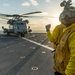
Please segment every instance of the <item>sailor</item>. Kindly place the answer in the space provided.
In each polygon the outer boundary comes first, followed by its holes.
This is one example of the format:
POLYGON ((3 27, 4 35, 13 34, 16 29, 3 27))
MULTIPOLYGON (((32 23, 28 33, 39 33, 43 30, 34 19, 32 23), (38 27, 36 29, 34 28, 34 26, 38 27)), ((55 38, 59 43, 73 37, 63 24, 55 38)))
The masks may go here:
MULTIPOLYGON (((53 53, 55 53, 54 62, 54 68, 56 72, 55 71, 55 75, 75 75, 75 10, 74 9, 70 9, 70 7, 68 10, 64 10, 60 15, 60 18, 63 19, 63 25, 64 25, 67 27, 63 29, 63 31, 62 35, 60 35, 59 41, 55 52, 53 53)), ((61 22, 62 24, 62 21, 61 22)))

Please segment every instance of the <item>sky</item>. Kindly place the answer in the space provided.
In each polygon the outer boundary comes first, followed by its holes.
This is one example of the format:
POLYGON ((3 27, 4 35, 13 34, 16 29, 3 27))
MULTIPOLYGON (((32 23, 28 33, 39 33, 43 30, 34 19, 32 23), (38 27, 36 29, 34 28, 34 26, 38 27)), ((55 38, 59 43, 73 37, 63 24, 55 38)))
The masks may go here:
MULTIPOLYGON (((40 30, 45 30, 45 25, 50 24, 51 24, 51 28, 53 31, 53 29, 56 25, 60 24, 59 19, 58 19, 61 12, 62 12, 63 8, 64 7, 60 7, 60 3, 64 0, 0 0, 0 13, 3 14, 23 14, 36 11, 41 11, 44 13, 38 14, 34 14, 37 15, 42 16, 40 15, 45 16, 50 16, 48 17, 34 18, 25 18, 23 19, 28 19, 29 20, 29 24, 33 30, 37 31, 40 30), (51 18, 51 17, 55 17, 56 18, 51 18)), ((0 19, 0 28, 1 30, 1 25, 5 25, 8 26, 6 25, 7 21, 3 19, 0 19)), ((75 0, 72 0, 73 5, 75 5, 75 0)))

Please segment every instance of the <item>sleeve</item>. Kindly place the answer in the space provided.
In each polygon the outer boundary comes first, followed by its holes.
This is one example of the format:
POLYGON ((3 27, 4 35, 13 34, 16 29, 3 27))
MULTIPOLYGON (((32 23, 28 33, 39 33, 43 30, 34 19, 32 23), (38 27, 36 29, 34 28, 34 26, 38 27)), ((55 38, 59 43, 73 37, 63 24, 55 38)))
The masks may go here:
POLYGON ((74 32, 69 36, 68 41, 69 44, 68 44, 71 55, 70 53, 70 59, 66 68, 65 73, 67 75, 75 75, 75 32, 74 32))
POLYGON ((47 36, 50 42, 56 42, 54 41, 58 38, 59 34, 59 30, 56 26, 52 33, 49 31, 47 31, 47 36))

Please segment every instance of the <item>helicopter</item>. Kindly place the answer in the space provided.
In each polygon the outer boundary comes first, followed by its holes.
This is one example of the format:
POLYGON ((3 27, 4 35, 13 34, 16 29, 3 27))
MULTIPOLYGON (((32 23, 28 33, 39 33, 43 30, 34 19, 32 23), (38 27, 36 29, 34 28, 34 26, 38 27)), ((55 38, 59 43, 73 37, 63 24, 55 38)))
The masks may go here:
MULTIPOLYGON (((0 16, 2 19, 7 19, 8 21, 7 21, 7 24, 9 24, 9 28, 7 29, 7 28, 4 28, 4 26, 2 26, 3 32, 6 33, 8 35, 12 34, 12 33, 16 35, 25 36, 25 34, 29 33, 29 32, 32 32, 32 30, 30 29, 30 27, 27 27, 27 25, 29 23, 29 20, 23 20, 23 18, 33 18, 37 16, 27 16, 33 14, 43 13, 41 11, 30 12, 31 13, 21 14, 20 16, 19 14, 8 15, 8 14, 0 14, 0 16), (8 19, 4 17, 12 17, 12 19, 8 19), (27 29, 27 28, 29 28, 27 29), (3 17, 2 17, 3 16, 3 17), (29 29, 30 29, 30 30, 29 29)), ((73 8, 71 5, 73 4, 71 3, 72 1, 70 0, 67 1, 66 0, 63 0, 63 2, 60 3, 60 5, 61 7, 64 7, 64 10, 68 10, 71 7, 73 8)), ((50 16, 50 18, 56 18, 56 17, 50 16)), ((38 16, 39 17, 39 16, 38 16)), ((48 16, 49 17, 49 16, 48 16)))
POLYGON ((12 34, 19 35, 22 37, 24 37, 26 33, 27 35, 28 31, 29 33, 33 30, 30 29, 29 31, 29 27, 27 30, 27 25, 29 22, 29 20, 25 19, 27 20, 23 20, 23 18, 27 18, 32 17, 30 18, 35 17, 37 16, 28 16, 29 15, 31 14, 42 13, 41 11, 34 11, 36 12, 32 12, 24 14, 19 15, 17 14, 12 15, 4 14, 0 14, 1 18, 3 19, 7 19, 8 20, 7 23, 8 25, 9 23, 9 28, 8 29, 3 26, 2 25, 3 33, 6 33, 8 35, 12 34), (6 17, 12 17, 12 19, 3 18, 6 17), (26 15, 27 15, 27 16, 26 16, 26 15), (2 17, 2 16, 3 16, 3 17, 2 17))

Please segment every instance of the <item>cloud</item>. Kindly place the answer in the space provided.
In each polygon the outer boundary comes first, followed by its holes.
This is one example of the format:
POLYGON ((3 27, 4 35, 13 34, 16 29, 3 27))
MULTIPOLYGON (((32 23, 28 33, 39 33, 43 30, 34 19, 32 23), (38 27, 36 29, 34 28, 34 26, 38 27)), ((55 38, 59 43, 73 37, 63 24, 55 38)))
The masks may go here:
POLYGON ((4 3, 3 6, 10 6, 10 4, 6 3, 4 3))
POLYGON ((75 0, 73 0, 71 1, 75 3, 75 0))
POLYGON ((46 2, 50 2, 50 0, 46 0, 46 2))
POLYGON ((36 6, 40 4, 35 0, 31 0, 29 1, 33 4, 32 5, 36 6))
POLYGON ((26 2, 22 3, 22 6, 30 6, 30 3, 29 2, 26 2))

